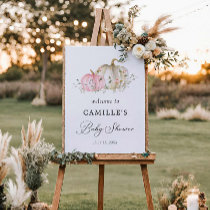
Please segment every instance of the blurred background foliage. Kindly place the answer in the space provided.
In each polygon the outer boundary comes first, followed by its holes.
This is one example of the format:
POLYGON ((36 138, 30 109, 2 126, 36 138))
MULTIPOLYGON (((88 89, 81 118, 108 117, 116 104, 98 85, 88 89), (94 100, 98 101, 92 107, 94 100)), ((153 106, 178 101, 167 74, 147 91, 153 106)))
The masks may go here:
MULTIPOLYGON (((11 65, 6 72, 0 74, 0 98, 14 97, 20 100, 31 100, 38 95, 39 89, 39 85, 44 65, 47 69, 44 76, 46 97, 47 104, 52 105, 60 105, 62 102, 62 49, 64 45, 86 45, 90 42, 94 21, 94 11, 95 7, 103 7, 110 8, 112 23, 119 21, 123 22, 123 20, 126 15, 126 6, 128 7, 132 0, 113 1, 99 0, 92 1, 88 0, 58 0, 54 1, 34 0, 19 1, 13 0, 0 0, 0 25, 1 23, 0 49, 11 55, 11 65)), ((202 64, 199 71, 195 74, 191 74, 170 70, 155 72, 151 68, 149 79, 149 109, 151 113, 161 108, 176 108, 180 110, 184 110, 189 106, 201 103, 204 107, 209 108, 210 96, 210 64, 206 62, 202 64)))
POLYGON ((74 43, 79 42, 84 44, 90 41, 94 22, 94 7, 104 7, 109 8, 112 12, 115 8, 115 13, 111 12, 112 16, 112 19, 116 19, 115 14, 117 8, 120 9, 121 13, 117 13, 120 19, 123 15, 123 6, 129 5, 133 0, 112 1, 104 0, 96 0, 92 1, 88 0, 53 0, 49 1, 41 0, 25 0, 27 1, 19 0, 20 1, 12 0, 0 0, 0 6, 1 22, 3 25, 0 40, 0 48, 8 53, 13 58, 14 50, 19 59, 12 59, 12 63, 19 65, 21 65, 26 52, 23 51, 23 45, 27 51, 32 50, 30 58, 32 63, 39 62, 42 58, 43 53, 48 55, 50 61, 51 60, 62 53, 62 49, 64 45, 76 44, 74 43))

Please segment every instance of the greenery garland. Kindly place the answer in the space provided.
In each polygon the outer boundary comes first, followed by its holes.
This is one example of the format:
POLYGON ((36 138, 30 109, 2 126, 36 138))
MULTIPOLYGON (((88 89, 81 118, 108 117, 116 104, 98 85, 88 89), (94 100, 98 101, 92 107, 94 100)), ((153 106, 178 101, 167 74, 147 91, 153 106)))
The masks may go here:
MULTIPOLYGON (((76 164, 79 161, 85 161, 89 164, 92 164, 92 162, 95 158, 95 153, 83 153, 75 150, 71 153, 63 153, 59 151, 55 150, 53 150, 50 154, 50 161, 54 163, 56 163, 62 166, 63 166, 67 164, 72 163, 72 162, 76 164)), ((150 154, 150 152, 148 150, 147 152, 140 154, 145 158, 147 158, 150 154)))
POLYGON ((66 164, 74 162, 75 163, 77 163, 77 161, 86 161, 89 163, 87 164, 92 164, 92 160, 93 161, 95 157, 95 153, 83 153, 75 150, 71 153, 64 153, 54 150, 53 150, 50 155, 50 160, 51 162, 56 163, 62 166, 66 165, 66 164))

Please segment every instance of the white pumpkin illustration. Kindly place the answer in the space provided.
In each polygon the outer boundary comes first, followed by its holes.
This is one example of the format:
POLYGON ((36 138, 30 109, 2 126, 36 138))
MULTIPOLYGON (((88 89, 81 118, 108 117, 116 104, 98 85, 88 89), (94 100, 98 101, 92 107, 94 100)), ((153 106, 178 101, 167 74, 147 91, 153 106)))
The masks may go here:
POLYGON ((119 60, 114 58, 112 60, 110 65, 106 64, 103 65, 99 67, 95 74, 102 76, 105 80, 106 88, 109 89, 115 90, 118 89, 123 88, 126 86, 126 82, 128 75, 128 69, 123 66, 117 65, 116 66, 114 62, 119 60))

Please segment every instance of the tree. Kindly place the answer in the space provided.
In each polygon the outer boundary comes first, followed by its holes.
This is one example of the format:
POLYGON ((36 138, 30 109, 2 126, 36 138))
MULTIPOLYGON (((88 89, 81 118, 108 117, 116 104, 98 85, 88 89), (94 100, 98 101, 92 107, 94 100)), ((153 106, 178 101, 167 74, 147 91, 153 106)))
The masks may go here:
MULTIPOLYGON (((4 23, 1 41, 1 48, 7 51, 7 53, 11 55, 14 50, 15 50, 19 57, 16 62, 20 64, 21 56, 24 56, 23 45, 33 49, 36 54, 35 55, 34 62, 38 62, 42 61, 41 86, 40 87, 40 98, 44 99, 44 87, 45 75, 47 68, 47 61, 54 55, 61 52, 64 44, 70 44, 71 40, 74 41, 86 42, 90 41, 94 22, 94 8, 96 4, 101 4, 102 7, 109 7, 108 0, 97 0, 93 1, 87 0, 52 0, 48 1, 42 0, 0 0, 0 13, 3 17, 0 21, 4 23)), ((115 3, 115 1, 109 1, 111 7, 119 7, 123 5, 127 5, 131 1, 127 1, 123 3, 115 3)))

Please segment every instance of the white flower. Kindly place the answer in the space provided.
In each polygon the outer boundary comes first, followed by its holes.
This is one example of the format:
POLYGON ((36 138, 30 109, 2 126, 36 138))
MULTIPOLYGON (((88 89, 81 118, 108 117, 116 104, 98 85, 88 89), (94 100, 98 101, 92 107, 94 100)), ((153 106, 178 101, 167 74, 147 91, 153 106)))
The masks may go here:
POLYGON ((143 56, 145 51, 145 47, 144 46, 140 44, 137 44, 133 47, 132 54, 138 58, 142 58, 142 56, 143 56))
POLYGON ((129 32, 127 32, 127 31, 124 27, 119 33, 117 36, 118 39, 123 42, 127 42, 130 38, 131 37, 131 33, 129 32))
POLYGON ((155 41, 151 40, 145 45, 146 50, 151 51, 155 49, 156 48, 156 44, 155 41))
POLYGON ((152 52, 150 51, 145 51, 144 55, 143 56, 144 59, 148 59, 152 58, 152 52))

